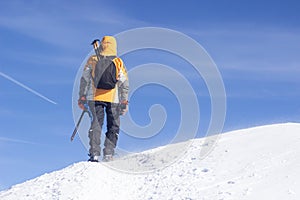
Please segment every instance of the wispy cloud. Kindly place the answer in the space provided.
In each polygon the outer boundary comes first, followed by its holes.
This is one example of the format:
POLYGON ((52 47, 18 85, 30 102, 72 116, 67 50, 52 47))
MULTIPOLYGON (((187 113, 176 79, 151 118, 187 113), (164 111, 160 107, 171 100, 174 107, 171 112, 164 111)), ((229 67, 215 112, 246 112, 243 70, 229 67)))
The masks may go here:
POLYGON ((300 50, 300 38, 299 29, 294 28, 292 27, 283 29, 279 27, 268 25, 270 26, 259 27, 259 25, 252 27, 247 24, 233 24, 229 25, 222 25, 211 28, 193 29, 195 30, 186 29, 186 33, 191 35, 201 42, 206 42, 204 48, 208 49, 208 53, 212 56, 219 68, 226 74, 232 78, 243 79, 259 79, 263 78, 269 80, 282 80, 292 82, 298 81, 300 73, 300 60, 298 54, 300 50))
POLYGON ((34 94, 50 103, 57 105, 55 104, 58 104, 54 101, 50 99, 36 91, 25 85, 9 76, 1 72, 0 71, 0 76, 1 76, 14 83, 23 88, 27 90, 33 94, 34 94))
POLYGON ((14 3, 5 5, 9 10, 0 13, 0 26, 8 28, 45 42, 60 46, 71 48, 76 48, 80 47, 80 39, 94 37, 100 32, 109 31, 116 29, 120 29, 120 27, 128 27, 130 23, 136 23, 136 19, 131 19, 121 14, 113 8, 99 2, 94 5, 90 3, 83 3, 85 2, 76 3, 72 2, 72 7, 70 3, 60 2, 46 2, 42 4, 26 2, 27 3, 14 3))

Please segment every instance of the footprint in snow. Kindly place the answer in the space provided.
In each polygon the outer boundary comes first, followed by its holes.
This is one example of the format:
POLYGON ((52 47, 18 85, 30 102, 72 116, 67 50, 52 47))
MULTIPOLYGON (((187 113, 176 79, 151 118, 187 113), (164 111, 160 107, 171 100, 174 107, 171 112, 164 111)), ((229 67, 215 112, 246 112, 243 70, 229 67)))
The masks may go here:
POLYGON ((201 171, 205 173, 209 171, 209 170, 205 168, 201 170, 201 171))

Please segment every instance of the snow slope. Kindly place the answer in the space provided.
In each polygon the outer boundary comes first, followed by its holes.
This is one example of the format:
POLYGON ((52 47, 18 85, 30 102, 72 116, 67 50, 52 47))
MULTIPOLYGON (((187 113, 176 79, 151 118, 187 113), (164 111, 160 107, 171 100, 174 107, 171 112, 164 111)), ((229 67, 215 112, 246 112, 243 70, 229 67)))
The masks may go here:
POLYGON ((300 200, 300 124, 288 123, 258 127, 229 132, 222 135, 211 153, 205 159, 200 159, 200 150, 207 144, 205 139, 196 139, 189 143, 183 143, 171 145, 121 158, 109 164, 80 162, 58 171, 53 172, 14 186, 8 190, 0 192, 0 200, 7 200, 28 199, 33 200, 52 199, 67 199, 90 200, 97 199, 140 200, 157 199, 161 200, 172 199, 227 200, 300 200), (180 149, 180 145, 187 146, 186 153, 176 159, 174 163, 156 170, 152 168, 159 162, 168 163, 163 160, 175 155, 171 153, 175 149, 180 149))

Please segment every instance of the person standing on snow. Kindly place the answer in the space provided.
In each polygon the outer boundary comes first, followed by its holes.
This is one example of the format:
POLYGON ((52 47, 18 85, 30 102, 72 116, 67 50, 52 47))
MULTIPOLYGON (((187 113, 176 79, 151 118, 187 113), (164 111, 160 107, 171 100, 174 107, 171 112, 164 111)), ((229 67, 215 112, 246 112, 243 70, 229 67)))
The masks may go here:
POLYGON ((101 41, 100 48, 100 55, 92 55, 88 60, 86 64, 80 81, 79 96, 78 104, 81 109, 88 109, 83 105, 87 104, 90 111, 92 120, 88 135, 90 148, 89 151, 89 161, 94 162, 98 162, 101 154, 100 142, 101 134, 105 116, 106 116, 107 128, 103 152, 103 161, 111 161, 113 158, 115 148, 117 144, 120 127, 120 115, 125 115, 128 109, 128 97, 129 85, 127 73, 125 66, 121 58, 117 57, 117 43, 115 38, 111 36, 104 36, 101 41), (95 74, 95 69, 98 64, 99 59, 109 59, 110 63, 115 66, 115 71, 116 83, 114 88, 110 89, 103 89, 96 87, 94 82, 97 78, 95 74))

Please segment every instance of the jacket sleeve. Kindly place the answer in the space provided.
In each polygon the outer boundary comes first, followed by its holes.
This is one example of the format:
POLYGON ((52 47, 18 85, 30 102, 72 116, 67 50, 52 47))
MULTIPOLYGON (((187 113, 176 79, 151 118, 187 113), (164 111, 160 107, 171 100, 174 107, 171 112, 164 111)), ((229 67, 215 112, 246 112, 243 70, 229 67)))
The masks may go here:
MULTIPOLYGON (((129 81, 127 76, 126 74, 126 79, 120 81, 119 84, 119 89, 120 93, 119 94, 119 98, 121 102, 126 101, 128 101, 129 85, 129 81)), ((124 67, 125 69, 125 66, 124 67)))
POLYGON ((79 95, 79 97, 85 96, 87 95, 88 85, 90 84, 91 78, 91 72, 92 68, 93 67, 89 66, 85 68, 82 74, 82 76, 80 80, 79 95))
POLYGON ((88 60, 84 68, 81 79, 80 79, 79 96, 79 97, 86 96, 88 92, 89 88, 90 83, 91 85, 92 80, 92 76, 93 64, 95 64, 94 56, 91 56, 88 60))
POLYGON ((124 101, 128 101, 129 85, 129 83, 127 71, 125 66, 123 62, 120 58, 116 58, 114 61, 116 65, 118 70, 117 71, 118 86, 119 96, 119 100, 120 102, 124 101))

